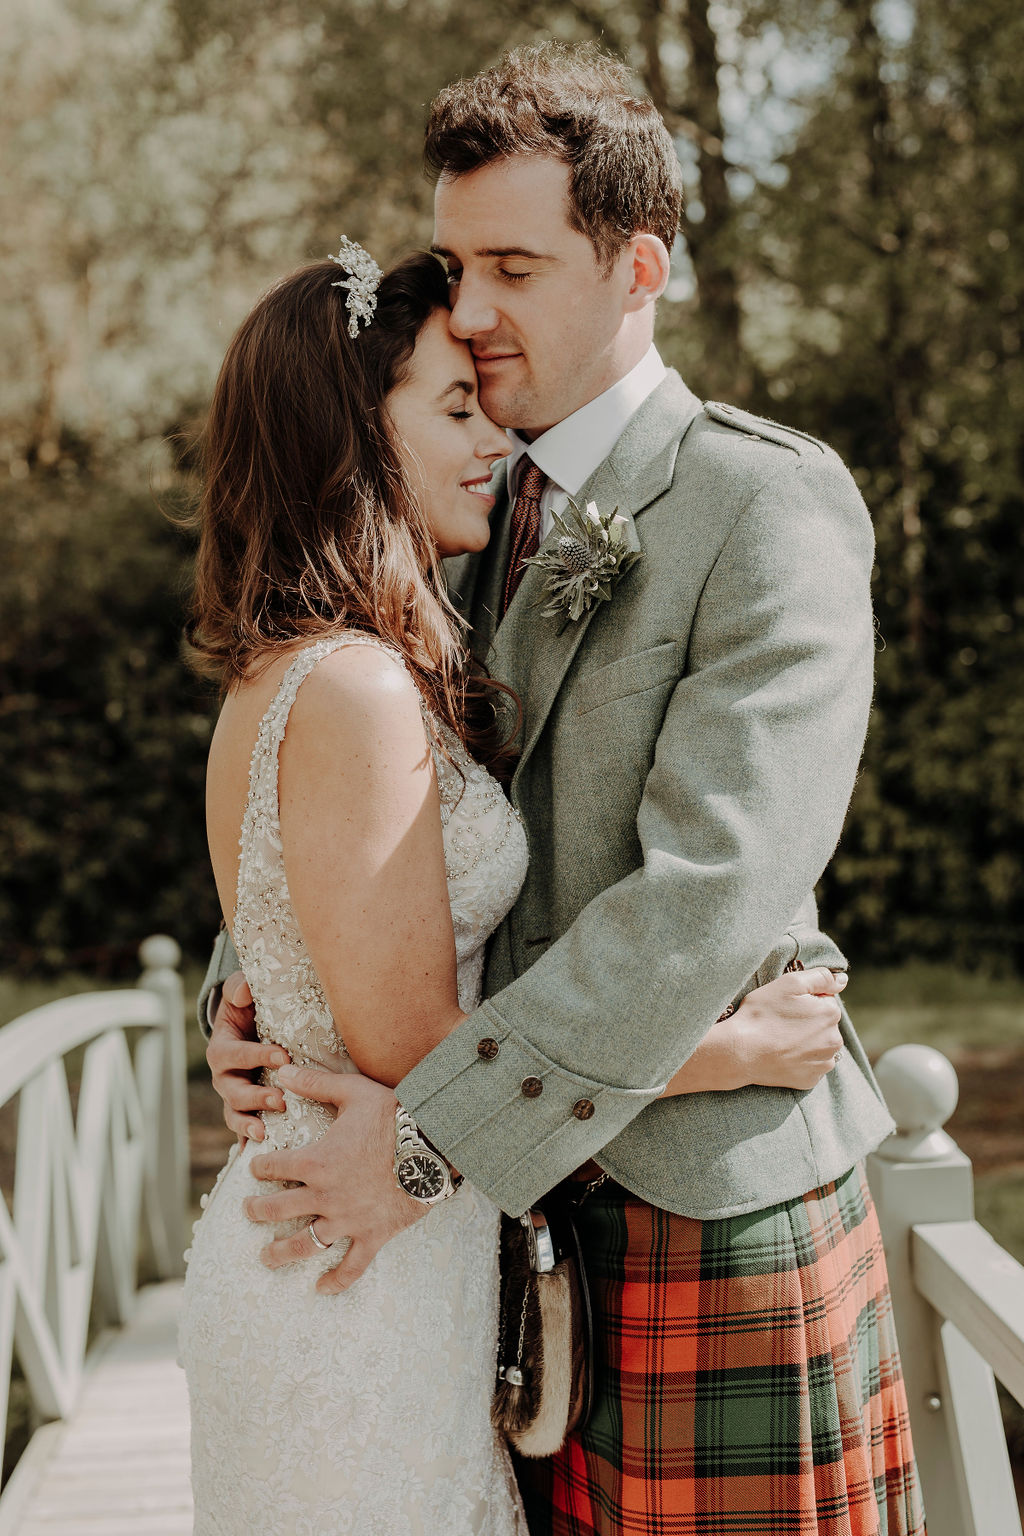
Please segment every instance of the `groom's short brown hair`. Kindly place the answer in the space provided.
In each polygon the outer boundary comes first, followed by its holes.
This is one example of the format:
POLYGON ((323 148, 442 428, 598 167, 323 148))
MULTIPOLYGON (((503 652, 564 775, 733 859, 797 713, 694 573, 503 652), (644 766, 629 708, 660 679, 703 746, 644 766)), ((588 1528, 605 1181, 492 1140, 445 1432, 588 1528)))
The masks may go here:
POLYGON ((651 100, 634 95, 627 65, 589 44, 570 46, 551 42, 514 49, 492 68, 442 89, 432 104, 426 132, 425 163, 434 176, 458 177, 499 159, 522 154, 554 154, 570 167, 569 222, 592 241, 600 261, 608 266, 622 246, 639 231, 658 235, 670 251, 679 225, 682 203, 681 171, 672 138, 651 100))

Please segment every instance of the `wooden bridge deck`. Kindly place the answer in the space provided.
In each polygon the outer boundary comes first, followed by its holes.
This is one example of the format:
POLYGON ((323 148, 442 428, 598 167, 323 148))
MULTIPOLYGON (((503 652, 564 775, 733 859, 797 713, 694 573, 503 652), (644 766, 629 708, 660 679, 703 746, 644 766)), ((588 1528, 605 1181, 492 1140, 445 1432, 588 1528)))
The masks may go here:
POLYGON ((177 1316, 182 1282, 175 1280, 147 1287, 138 1294, 136 1312, 128 1326, 103 1337, 93 1350, 77 1411, 69 1421, 50 1424, 38 1431, 18 1464, 0 1502, 0 1536, 191 1536, 192 1502, 189 1478, 189 1417, 184 1375, 175 1362, 177 1316))

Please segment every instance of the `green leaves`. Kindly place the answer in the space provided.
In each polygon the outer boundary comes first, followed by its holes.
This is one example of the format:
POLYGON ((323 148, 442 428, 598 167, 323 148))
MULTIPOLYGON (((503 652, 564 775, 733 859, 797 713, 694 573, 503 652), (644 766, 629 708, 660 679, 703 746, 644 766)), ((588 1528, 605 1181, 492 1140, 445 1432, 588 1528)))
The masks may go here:
POLYGON ((148 494, 131 495, 113 484, 88 480, 68 486, 55 477, 37 476, 0 494, 0 667, 0 968, 43 973, 72 965, 108 974, 134 967, 134 946, 150 931, 172 932, 192 953, 203 953, 219 918, 204 832, 205 760, 216 709, 209 691, 186 670, 179 655, 190 553, 148 494))

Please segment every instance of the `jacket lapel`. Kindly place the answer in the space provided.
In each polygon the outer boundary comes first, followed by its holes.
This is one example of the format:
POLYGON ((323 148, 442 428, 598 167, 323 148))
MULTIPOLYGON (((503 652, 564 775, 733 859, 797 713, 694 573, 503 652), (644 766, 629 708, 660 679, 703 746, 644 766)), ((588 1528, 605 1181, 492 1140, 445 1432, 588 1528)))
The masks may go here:
MULTIPOLYGON (((493 645, 493 673, 513 686, 523 705, 523 744, 515 778, 524 766, 542 730, 563 679, 599 605, 594 605, 574 623, 567 616, 545 617, 541 612, 547 604, 546 571, 529 565, 506 616, 495 634, 493 645)), ((578 499, 581 504, 593 499, 601 508, 615 507, 632 522, 634 515, 610 461, 605 461, 578 499)), ((554 527, 544 541, 542 548, 555 546, 560 533, 554 527)))
MULTIPOLYGON (((563 617, 541 617, 541 610, 546 604, 545 573, 535 566, 528 567, 507 614, 494 633, 490 663, 492 674, 514 688, 524 706, 523 747, 513 783, 517 780, 537 743, 565 675, 600 604, 594 605, 575 623, 563 617)), ((673 370, 637 411, 613 449, 574 498, 581 506, 593 500, 601 510, 616 509, 633 522, 671 484, 681 439, 701 408, 701 403, 673 370)), ((509 537, 506 517, 498 594, 508 556, 509 537)), ((543 543, 546 548, 557 542, 558 530, 553 528, 543 543)), ((643 547, 642 536, 637 528, 637 542, 643 547)), ((629 581, 631 572, 620 579, 629 581)))

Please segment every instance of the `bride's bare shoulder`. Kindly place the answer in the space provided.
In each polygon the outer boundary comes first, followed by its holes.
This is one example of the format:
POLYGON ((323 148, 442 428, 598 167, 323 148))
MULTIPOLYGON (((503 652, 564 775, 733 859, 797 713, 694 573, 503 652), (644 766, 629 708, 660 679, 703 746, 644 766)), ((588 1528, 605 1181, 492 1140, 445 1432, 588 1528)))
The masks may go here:
MULTIPOLYGON (((403 698, 418 703, 418 692, 397 651, 381 643, 352 638, 318 660, 300 684, 290 716, 298 720, 315 708, 371 707, 376 699, 393 705, 403 698)), ((222 723, 236 723, 243 731, 251 717, 262 718, 274 700, 289 669, 303 651, 309 649, 308 644, 289 647, 234 685, 225 697, 221 714, 222 723)))
POLYGON ((370 816, 372 806, 387 805, 396 815, 409 798, 420 801, 424 776, 433 779, 433 762, 416 683, 399 658, 379 647, 352 643, 326 656, 299 687, 280 751, 282 827, 289 810, 304 806, 329 818, 333 807, 357 804, 370 816))
MULTIPOLYGON (((419 692, 397 653, 380 645, 352 641, 322 657, 302 681, 289 714, 283 749, 284 757, 358 753, 361 758, 379 760, 381 752, 396 746, 415 753, 422 748, 424 734, 419 692)), ((213 735, 208 766, 208 784, 225 779, 230 784, 248 774, 249 758, 263 718, 280 689, 284 676, 303 648, 296 646, 236 685, 225 698, 213 735)))
POLYGON ((313 729, 359 735, 392 735, 404 733, 411 725, 419 733, 423 731, 418 689, 400 657, 390 649, 363 642, 350 642, 324 656, 300 687, 293 707, 289 727, 293 735, 313 729))

